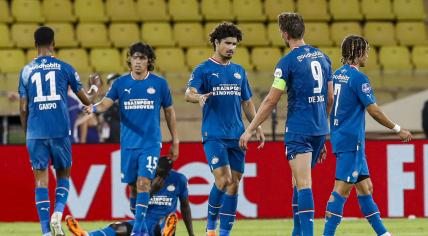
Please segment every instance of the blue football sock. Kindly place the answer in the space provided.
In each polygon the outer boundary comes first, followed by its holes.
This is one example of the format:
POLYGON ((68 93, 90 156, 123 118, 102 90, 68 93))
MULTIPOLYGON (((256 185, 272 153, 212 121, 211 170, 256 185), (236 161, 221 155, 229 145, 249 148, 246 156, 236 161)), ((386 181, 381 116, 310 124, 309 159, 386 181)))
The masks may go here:
POLYGON ((219 214, 220 214, 220 236, 229 236, 231 230, 235 221, 238 199, 238 195, 231 195, 225 194, 224 196, 223 203, 222 207, 219 214))
POLYGON ((115 236, 116 234, 115 230, 109 226, 108 227, 101 229, 89 232, 88 233, 89 236, 115 236))
POLYGON ((207 230, 215 230, 217 225, 218 214, 223 202, 223 198, 225 194, 225 192, 218 189, 216 185, 214 184, 211 190, 208 201, 208 205, 207 226, 207 230))
POLYGON ((136 204, 136 200, 137 202, 136 198, 132 198, 132 197, 129 199, 130 203, 130 209, 134 216, 135 216, 136 204))
POLYGON ((373 199, 372 195, 370 194, 368 195, 358 195, 358 199, 360 207, 361 210, 363 214, 369 222, 374 230, 377 234, 377 235, 381 235, 387 232, 386 228, 384 226, 380 217, 380 213, 376 204, 373 199))
POLYGON ((57 184, 55 194, 55 203, 54 212, 59 212, 63 213, 67 201, 69 190, 69 186, 70 186, 68 178, 59 178, 61 179, 57 179, 57 184))
POLYGON ((293 214, 294 228, 293 226, 292 236, 302 236, 300 224, 300 219, 298 213, 298 194, 297 187, 294 187, 293 189, 292 208, 293 214))
POLYGON ((341 196, 340 194, 336 192, 332 192, 332 196, 334 197, 334 200, 327 203, 326 212, 325 224, 323 236, 333 236, 335 233, 337 227, 340 223, 342 218, 343 210, 344 205, 346 201, 346 198, 341 196), (326 215, 328 214, 329 216, 326 215))
POLYGON ((314 203, 313 196, 311 188, 308 188, 304 189, 298 190, 298 206, 300 222, 301 230, 303 235, 306 236, 312 236, 314 235, 313 231, 314 227, 314 203))
POLYGON ((50 232, 50 203, 48 191, 48 188, 36 188, 35 191, 35 198, 36 206, 42 231, 43 235, 50 232))
POLYGON ((137 233, 146 232, 147 228, 145 224, 145 220, 149 199, 150 197, 148 192, 142 192, 137 194, 136 204, 136 208, 135 221, 132 231, 133 233, 137 233))

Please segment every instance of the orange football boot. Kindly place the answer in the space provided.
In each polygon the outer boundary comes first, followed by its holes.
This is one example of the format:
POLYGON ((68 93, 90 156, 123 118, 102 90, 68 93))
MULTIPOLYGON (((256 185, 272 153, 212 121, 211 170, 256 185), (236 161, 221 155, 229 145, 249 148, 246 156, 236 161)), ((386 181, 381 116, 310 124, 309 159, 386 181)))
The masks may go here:
POLYGON ((66 224, 70 232, 75 236, 86 236, 88 235, 87 232, 82 229, 79 225, 76 219, 75 220, 72 216, 68 215, 65 220, 66 222, 66 224))
POLYGON ((178 221, 178 217, 176 213, 173 213, 169 214, 165 221, 165 225, 164 227, 162 236, 173 236, 176 230, 177 223, 178 221))

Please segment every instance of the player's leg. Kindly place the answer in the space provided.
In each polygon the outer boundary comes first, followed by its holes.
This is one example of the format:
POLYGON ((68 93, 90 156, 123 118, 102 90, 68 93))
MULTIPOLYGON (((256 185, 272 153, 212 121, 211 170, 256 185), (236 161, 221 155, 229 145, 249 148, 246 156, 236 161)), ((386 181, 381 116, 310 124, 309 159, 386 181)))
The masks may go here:
POLYGON ((92 231, 88 232, 83 229, 79 224, 76 219, 75 219, 71 216, 67 216, 66 219, 66 223, 69 230, 74 236, 128 236, 131 234, 133 223, 133 221, 122 222, 118 222, 111 224, 106 227, 102 229, 92 231))
POLYGON ((136 204, 137 190, 136 185, 132 184, 130 185, 129 186, 130 190, 129 193, 130 209, 130 210, 133 214, 135 217, 136 204))
POLYGON ((35 203, 37 210, 41 227, 42 233, 45 236, 51 235, 50 224, 50 204, 48 188, 48 177, 49 179, 48 171, 50 155, 46 140, 27 140, 27 146, 30 157, 30 160, 35 180, 35 203))
POLYGON ((292 184, 293 188, 292 203, 293 221, 293 227, 292 236, 300 236, 302 235, 301 231, 300 220, 298 212, 298 192, 295 179, 296 178, 292 177, 292 184))
POLYGON ((347 183, 340 180, 336 180, 333 191, 330 197, 326 207, 325 225, 324 229, 323 236, 333 236, 335 233, 337 227, 340 223, 342 218, 343 210, 344 206, 349 195, 352 189, 353 185, 352 183, 347 183))
POLYGON ((227 151, 225 146, 223 142, 219 141, 208 141, 203 144, 204 148, 205 155, 207 159, 207 162, 211 169, 215 179, 215 183, 212 188, 208 199, 208 203, 207 224, 206 228, 207 232, 207 235, 215 235, 215 231, 217 226, 217 222, 220 209, 223 203, 223 200, 226 188, 229 182, 231 182, 232 176, 229 165, 227 157, 227 151))

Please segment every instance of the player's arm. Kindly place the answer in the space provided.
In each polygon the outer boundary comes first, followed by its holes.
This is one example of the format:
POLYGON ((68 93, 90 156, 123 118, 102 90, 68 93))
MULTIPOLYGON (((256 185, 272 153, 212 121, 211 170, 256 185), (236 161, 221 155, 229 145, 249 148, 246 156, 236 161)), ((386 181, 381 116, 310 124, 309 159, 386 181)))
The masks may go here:
POLYGON ((332 108, 334 100, 333 81, 332 83, 332 81, 328 81, 328 90, 327 97, 328 95, 327 100, 327 114, 329 117, 332 109, 332 108))
POLYGON ((176 116, 174 107, 171 104, 171 106, 164 108, 165 119, 166 119, 167 124, 172 140, 172 142, 170 150, 170 157, 174 162, 177 158, 179 153, 179 140, 177 131, 176 126, 176 116))
POLYGON ((374 103, 367 106, 367 110, 370 115, 380 124, 392 130, 398 134, 402 141, 406 142, 411 141, 412 137, 411 133, 407 130, 402 128, 397 124, 394 123, 387 117, 376 103, 374 103))
POLYGON ((24 131, 25 134, 27 130, 28 110, 28 98, 26 97, 21 97, 20 100, 20 117, 21 125, 24 131))
MULTIPOLYGON (((256 114, 256 112, 255 107, 253 102, 250 97, 250 99, 246 100, 247 101, 242 101, 242 107, 245 115, 248 121, 251 123, 254 118, 256 114)), ((262 128, 259 124, 259 126, 257 126, 256 133, 257 139, 261 142, 258 148, 262 148, 264 146, 265 138, 264 134, 262 130, 262 128)))
POLYGON ((194 236, 193 226, 192 221, 191 211, 189 201, 187 197, 182 197, 184 198, 180 198, 180 211, 182 215, 183 219, 184 222, 189 236, 194 236))
POLYGON ((101 101, 93 105, 91 103, 83 108, 83 110, 86 114, 99 113, 105 112, 107 110, 114 104, 114 101, 111 99, 107 97, 104 97, 101 101))
POLYGON ((188 87, 185 93, 185 98, 187 102, 194 103, 199 103, 202 108, 208 98, 208 97, 212 95, 212 93, 200 94, 198 93, 196 88, 192 87, 188 87))

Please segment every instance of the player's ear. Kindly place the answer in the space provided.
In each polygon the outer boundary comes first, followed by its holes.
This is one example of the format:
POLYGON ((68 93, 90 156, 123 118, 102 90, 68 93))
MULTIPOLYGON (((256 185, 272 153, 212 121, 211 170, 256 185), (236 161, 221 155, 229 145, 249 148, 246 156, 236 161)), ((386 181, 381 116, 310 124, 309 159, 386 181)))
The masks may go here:
POLYGON ((220 45, 220 41, 217 39, 216 38, 214 42, 216 46, 219 46, 220 45))

